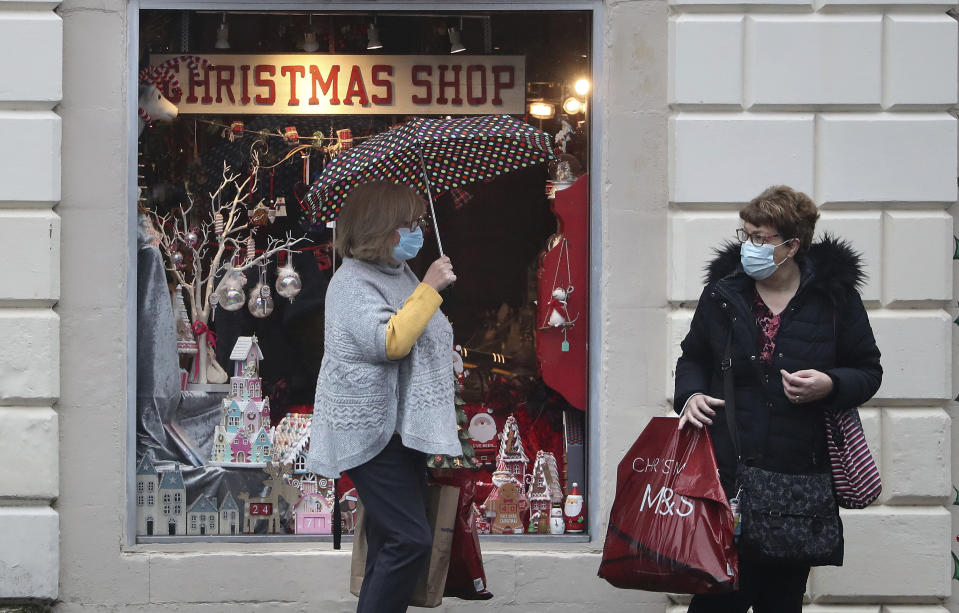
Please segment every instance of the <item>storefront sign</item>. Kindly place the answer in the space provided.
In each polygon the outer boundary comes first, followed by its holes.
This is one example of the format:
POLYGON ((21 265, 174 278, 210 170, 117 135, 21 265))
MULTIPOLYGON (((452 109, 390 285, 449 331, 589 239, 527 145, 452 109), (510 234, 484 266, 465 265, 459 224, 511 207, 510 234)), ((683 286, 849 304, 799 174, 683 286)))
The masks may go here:
MULTIPOLYGON (((273 55, 216 55, 203 55, 213 66, 201 69, 199 79, 191 78, 186 63, 180 63, 176 72, 183 93, 164 92, 183 114, 523 114, 525 110, 525 58, 521 56, 395 56, 299 54, 273 55)), ((157 65, 176 56, 156 55, 150 57, 151 65, 157 65)))

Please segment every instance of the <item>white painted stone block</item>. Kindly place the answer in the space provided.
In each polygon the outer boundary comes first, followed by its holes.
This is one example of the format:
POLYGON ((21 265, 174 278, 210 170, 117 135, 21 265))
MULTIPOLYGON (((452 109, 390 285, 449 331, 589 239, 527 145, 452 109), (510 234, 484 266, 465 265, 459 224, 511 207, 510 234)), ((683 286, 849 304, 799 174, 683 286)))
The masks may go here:
POLYGON ((737 214, 733 212, 702 213, 684 212, 675 212, 669 217, 670 257, 667 265, 669 270, 668 297, 670 301, 694 301, 698 299, 705 284, 705 269, 715 256, 715 250, 725 242, 735 240, 735 231, 741 224, 737 214))
POLYGON ((951 399, 952 321, 946 312, 941 310, 884 310, 870 312, 869 316, 882 357, 881 361, 884 371, 882 384, 876 396, 883 399, 951 399))
POLYGON ((59 394, 59 318, 51 309, 0 309, 0 338, 4 339, 4 351, 0 352, 0 403, 11 404, 24 400, 55 400, 59 394))
POLYGON ((897 301, 920 300, 951 300, 953 295, 953 256, 955 251, 953 236, 953 218, 944 211, 913 212, 909 211, 885 211, 883 223, 883 304, 889 304, 897 301))
POLYGON ((55 599, 58 594, 59 566, 59 530, 57 513, 49 507, 0 507, 0 554, 0 598, 17 599, 55 599))
POLYGON ((947 609, 938 606, 908 605, 888 605, 882 608, 882 613, 948 613, 947 609))
POLYGON ((36 407, 0 407, 0 466, 6 467, 0 483, 0 497, 49 498, 56 498, 58 494, 58 447, 59 443, 57 415, 52 409, 36 407))
POLYGON ((45 101, 56 102, 62 99, 62 76, 63 38, 61 17, 50 10, 0 12, 0 58, 16 58, 16 61, 4 61, 0 81, 0 101, 45 101))
POLYGON ((765 5, 774 6, 805 7, 812 7, 812 0, 669 0, 669 4, 675 6, 695 6, 697 5, 710 6, 720 5, 725 6, 731 6, 765 5))
POLYGON ((951 475, 951 419, 942 409, 903 408, 899 409, 883 409, 883 467, 882 471, 884 504, 936 504, 947 502, 952 492, 951 475))
POLYGON ((883 263, 882 252, 882 217, 879 211, 837 211, 828 210, 822 211, 817 227, 817 239, 827 233, 849 242, 854 250, 860 253, 863 266, 867 279, 861 291, 863 301, 878 301, 881 295, 883 263))
POLYGON ((843 511, 845 547, 844 565, 840 567, 821 567, 812 569, 812 600, 842 600, 865 601, 895 597, 907 600, 949 597, 951 589, 952 565, 950 560, 951 536, 951 514, 942 507, 889 507, 880 506, 858 511, 843 511))
POLYGON ((816 124, 816 199, 818 203, 843 202, 952 202, 956 200, 957 132, 955 119, 944 113, 873 114, 855 113, 825 113, 818 116, 816 124))
POLYGON ((886 14, 885 19, 883 82, 883 105, 888 108, 896 105, 921 104, 949 105, 957 102, 957 75, 959 71, 959 35, 956 20, 944 14, 934 15, 886 14))
POLYGON ((671 19, 669 46, 670 57, 669 90, 669 102, 676 104, 742 104, 743 52, 743 15, 706 15, 685 14, 671 19))
POLYGON ((696 114, 682 113, 670 119, 670 149, 671 153, 670 200, 676 203, 746 203, 770 185, 784 184, 811 194, 813 185, 813 151, 814 123, 812 115, 803 113, 779 114, 696 114))
POLYGON ((3 136, 4 145, 0 150, 0 201, 55 202, 60 199, 61 139, 61 120, 55 113, 46 111, 0 111, 0 132, 3 136))
POLYGON ((846 16, 838 17, 818 15, 805 16, 784 15, 780 16, 748 16, 746 24, 746 105, 813 104, 879 104, 881 97, 881 55, 882 21, 879 15, 846 16))
POLYGON ((694 311, 693 309, 680 309, 670 312, 667 320, 668 364, 668 377, 666 383, 666 396, 669 401, 673 401, 675 382, 675 365, 682 352, 680 345, 684 338, 688 334, 694 311))
POLYGON ((0 283, 0 300, 45 300, 54 301, 59 297, 60 237, 60 217, 51 211, 0 211, 0 262, 4 263, 3 283, 0 283))

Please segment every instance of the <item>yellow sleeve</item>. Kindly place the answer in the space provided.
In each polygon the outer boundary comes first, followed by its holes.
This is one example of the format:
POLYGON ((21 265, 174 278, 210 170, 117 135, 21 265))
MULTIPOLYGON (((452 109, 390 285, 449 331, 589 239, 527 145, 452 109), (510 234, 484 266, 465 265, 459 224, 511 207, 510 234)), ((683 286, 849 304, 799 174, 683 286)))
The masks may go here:
POLYGON ((423 332, 442 302, 441 296, 430 286, 424 283, 420 283, 401 308, 390 319, 386 328, 386 355, 389 360, 398 360, 408 355, 413 345, 423 332))

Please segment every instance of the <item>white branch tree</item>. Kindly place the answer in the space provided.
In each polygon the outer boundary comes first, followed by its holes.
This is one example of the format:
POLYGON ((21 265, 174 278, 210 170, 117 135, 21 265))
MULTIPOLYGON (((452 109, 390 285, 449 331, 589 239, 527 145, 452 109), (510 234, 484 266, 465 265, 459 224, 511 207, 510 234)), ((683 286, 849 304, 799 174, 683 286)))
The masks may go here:
MULTIPOLYGON (((253 165, 250 175, 243 179, 224 162, 221 182, 215 191, 210 193, 210 209, 197 227, 190 225, 190 215, 195 206, 194 197, 187 188, 188 204, 162 216, 151 210, 151 216, 159 234, 159 241, 167 269, 186 293, 186 302, 200 349, 198 353, 199 366, 196 383, 207 384, 207 367, 214 354, 207 345, 207 327, 215 305, 210 301, 215 289, 215 279, 228 267, 226 258, 228 246, 233 248, 233 258, 246 254, 246 244, 258 227, 250 223, 253 211, 249 198, 256 188, 256 179, 260 164, 255 142, 250 152, 253 165), (180 264, 176 260, 177 252, 183 256, 180 264)), ((268 238, 266 248, 263 252, 234 265, 234 269, 240 272, 266 263, 279 252, 288 250, 300 243, 309 241, 304 237, 295 239, 289 234, 283 239, 268 238)))

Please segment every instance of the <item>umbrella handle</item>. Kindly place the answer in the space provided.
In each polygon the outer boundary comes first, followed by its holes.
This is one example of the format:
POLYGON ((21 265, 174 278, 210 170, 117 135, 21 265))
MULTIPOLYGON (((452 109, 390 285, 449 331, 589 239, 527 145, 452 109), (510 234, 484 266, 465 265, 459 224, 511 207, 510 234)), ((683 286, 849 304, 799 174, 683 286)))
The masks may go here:
POLYGON ((437 218, 435 212, 434 204, 430 186, 430 180, 427 171, 424 158, 421 149, 418 149, 418 154, 420 161, 427 193, 431 216, 433 221, 433 226, 437 242, 440 257, 445 256, 438 227, 437 218))

